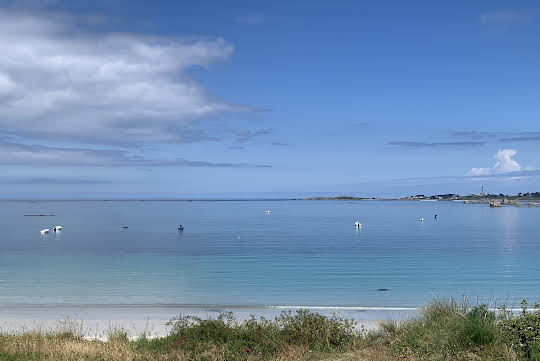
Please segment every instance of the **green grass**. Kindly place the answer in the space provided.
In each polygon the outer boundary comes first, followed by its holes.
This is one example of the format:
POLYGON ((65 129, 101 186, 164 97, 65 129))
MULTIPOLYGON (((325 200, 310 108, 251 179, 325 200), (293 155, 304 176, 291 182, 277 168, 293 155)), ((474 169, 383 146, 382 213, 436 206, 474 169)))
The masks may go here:
POLYGON ((412 355, 420 359, 432 361, 453 360, 527 360, 540 361, 540 312, 529 312, 525 309, 520 315, 514 315, 503 308, 498 315, 483 305, 470 307, 451 301, 435 301, 422 309, 419 317, 400 324, 389 322, 383 322, 379 331, 368 336, 373 342, 381 344, 390 349, 395 356, 412 355))

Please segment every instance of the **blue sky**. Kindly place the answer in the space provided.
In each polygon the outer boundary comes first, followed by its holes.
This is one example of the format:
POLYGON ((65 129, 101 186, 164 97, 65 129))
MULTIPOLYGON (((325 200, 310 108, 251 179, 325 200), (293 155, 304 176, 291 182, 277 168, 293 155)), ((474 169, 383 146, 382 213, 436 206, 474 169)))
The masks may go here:
POLYGON ((0 197, 171 197, 215 195, 272 196, 319 193, 391 196, 421 193, 478 192, 482 184, 491 192, 540 191, 540 46, 540 3, 536 1, 376 2, 273 2, 251 1, 212 2, 146 1, 48 1, 0 1, 0 45, 3 55, 0 61, 0 197))

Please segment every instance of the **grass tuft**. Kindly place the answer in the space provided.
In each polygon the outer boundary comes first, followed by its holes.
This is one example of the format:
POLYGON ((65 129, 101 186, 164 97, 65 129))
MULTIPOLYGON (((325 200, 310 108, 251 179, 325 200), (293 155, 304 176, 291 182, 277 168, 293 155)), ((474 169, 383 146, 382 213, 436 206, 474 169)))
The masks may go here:
POLYGON ((107 340, 111 342, 124 343, 125 343, 129 342, 129 338, 128 333, 124 328, 115 326, 109 329, 107 333, 107 340))
POLYGON ((413 355, 422 360, 438 361, 447 360, 519 360, 519 355, 508 343, 502 332, 494 312, 489 310, 485 305, 473 307, 457 303, 453 300, 437 300, 422 309, 419 317, 400 324, 386 322, 382 324, 375 340, 383 340, 395 356, 413 355))

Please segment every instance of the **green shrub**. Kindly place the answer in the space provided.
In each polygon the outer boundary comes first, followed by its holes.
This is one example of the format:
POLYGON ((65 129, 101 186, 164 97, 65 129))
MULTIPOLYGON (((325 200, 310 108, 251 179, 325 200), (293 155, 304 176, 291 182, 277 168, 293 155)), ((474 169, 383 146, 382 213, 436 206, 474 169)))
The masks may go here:
POLYGON ((517 316, 507 311, 503 308, 501 312, 500 323, 499 321, 503 333, 510 346, 522 352, 524 356, 531 360, 540 361, 540 311, 529 311, 527 302, 524 300, 522 303, 522 312, 517 316))
POLYGON ((305 346, 313 350, 322 351, 340 349, 340 350, 353 347, 358 334, 355 330, 356 323, 354 321, 342 318, 336 315, 329 317, 324 316, 316 313, 312 313, 306 310, 299 310, 296 314, 288 313, 283 313, 277 320, 284 338, 289 343, 305 346))
POLYGON ((494 342, 497 334, 497 329, 495 313, 491 311, 484 305, 474 307, 471 311, 467 312, 465 321, 461 336, 464 341, 468 339, 470 346, 481 346, 488 345, 494 342))
POLYGON ((329 317, 303 310, 299 310, 295 313, 285 312, 273 320, 251 318, 242 322, 236 321, 231 313, 220 314, 217 318, 206 319, 182 315, 171 320, 168 325, 172 327, 168 337, 150 340, 142 338, 134 342, 135 347, 157 351, 178 350, 184 351, 191 359, 195 359, 206 352, 218 349, 226 360, 246 360, 252 355, 268 360, 290 346, 301 346, 310 350, 324 352, 333 352, 352 349, 356 341, 360 339, 360 335, 355 329, 355 322, 335 316, 329 317))

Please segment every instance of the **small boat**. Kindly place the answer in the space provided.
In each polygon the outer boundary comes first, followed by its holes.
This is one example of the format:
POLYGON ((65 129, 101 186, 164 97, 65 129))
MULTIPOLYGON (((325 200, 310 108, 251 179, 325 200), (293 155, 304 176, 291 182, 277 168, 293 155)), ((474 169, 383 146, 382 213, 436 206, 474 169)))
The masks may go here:
POLYGON ((128 226, 124 226, 121 228, 125 229, 128 229, 128 226))
POLYGON ((358 228, 362 227, 362 224, 361 223, 357 221, 356 223, 355 221, 355 227, 358 228))
POLYGON ((50 229, 46 228, 48 229, 44 229, 39 232, 42 234, 48 234, 50 231, 50 229))
POLYGON ((418 220, 420 220, 420 222, 424 222, 424 218, 422 217, 418 220))
POLYGON ((53 229, 54 232, 57 232, 62 230, 62 226, 56 225, 53 229))
POLYGON ((179 231, 183 231, 184 229, 184 227, 181 223, 178 227, 178 228, 179 231))
POLYGON ((271 214, 271 212, 272 211, 268 210, 267 209, 266 214, 271 214))

